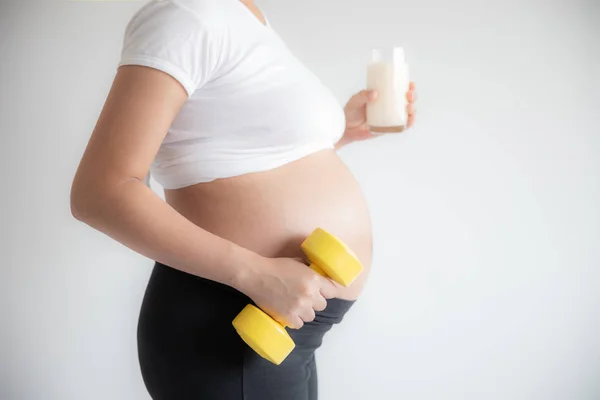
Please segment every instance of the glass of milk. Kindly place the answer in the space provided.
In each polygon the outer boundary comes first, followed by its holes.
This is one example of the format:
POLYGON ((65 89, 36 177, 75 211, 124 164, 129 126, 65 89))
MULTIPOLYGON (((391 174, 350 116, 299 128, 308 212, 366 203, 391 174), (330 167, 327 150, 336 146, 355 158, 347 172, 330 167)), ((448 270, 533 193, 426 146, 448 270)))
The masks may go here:
POLYGON ((372 133, 382 133, 403 132, 408 119, 407 110, 407 94, 409 87, 409 75, 408 66, 405 60, 404 49, 400 47, 390 47, 392 48, 376 49, 372 50, 372 54, 367 73, 367 88, 376 90, 378 94, 376 100, 367 105, 367 122, 372 133))

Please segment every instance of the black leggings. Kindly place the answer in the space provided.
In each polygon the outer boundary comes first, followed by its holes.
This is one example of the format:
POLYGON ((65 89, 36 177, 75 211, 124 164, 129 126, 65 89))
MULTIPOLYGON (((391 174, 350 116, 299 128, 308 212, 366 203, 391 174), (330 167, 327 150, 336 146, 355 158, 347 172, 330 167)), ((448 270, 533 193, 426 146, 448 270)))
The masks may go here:
POLYGON ((301 330, 288 330, 296 344, 296 348, 281 365, 277 366, 261 358, 242 341, 232 326, 232 320, 251 300, 239 292, 227 286, 182 272, 156 262, 145 294, 138 324, 138 352, 144 382, 152 398, 158 400, 317 400, 317 375, 314 351, 321 345, 324 334, 335 324, 339 323, 354 301, 330 299, 326 310, 316 313, 315 321, 305 324, 301 330))

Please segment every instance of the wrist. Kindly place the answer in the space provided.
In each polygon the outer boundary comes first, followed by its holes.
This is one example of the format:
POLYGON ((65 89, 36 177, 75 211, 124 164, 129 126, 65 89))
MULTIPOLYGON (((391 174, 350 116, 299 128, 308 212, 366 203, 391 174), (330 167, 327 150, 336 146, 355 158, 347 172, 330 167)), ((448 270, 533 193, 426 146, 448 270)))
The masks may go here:
POLYGON ((259 281, 259 277, 264 274, 265 264, 265 257, 242 247, 238 247, 232 252, 231 265, 234 265, 233 273, 229 285, 247 296, 251 297, 251 294, 259 281))
POLYGON ((344 134, 340 140, 334 145, 335 150, 339 150, 340 149, 351 142, 351 141, 347 139, 347 136, 345 132, 344 134))

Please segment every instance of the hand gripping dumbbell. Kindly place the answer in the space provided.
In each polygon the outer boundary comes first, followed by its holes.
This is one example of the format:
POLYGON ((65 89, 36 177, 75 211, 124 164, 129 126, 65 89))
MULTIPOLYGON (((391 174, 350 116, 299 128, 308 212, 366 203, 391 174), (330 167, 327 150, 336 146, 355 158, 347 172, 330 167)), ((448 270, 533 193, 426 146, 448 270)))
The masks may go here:
MULTIPOLYGON (((295 344, 283 325, 255 306, 250 304, 241 311, 233 321, 233 326, 244 341, 257 353, 274 364, 278 365, 294 350, 295 344)), ((363 267, 359 260, 347 246, 333 235, 318 227, 311 234, 300 246, 311 263, 309 267, 321 275, 330 279, 345 287, 349 286, 362 271, 363 267)))

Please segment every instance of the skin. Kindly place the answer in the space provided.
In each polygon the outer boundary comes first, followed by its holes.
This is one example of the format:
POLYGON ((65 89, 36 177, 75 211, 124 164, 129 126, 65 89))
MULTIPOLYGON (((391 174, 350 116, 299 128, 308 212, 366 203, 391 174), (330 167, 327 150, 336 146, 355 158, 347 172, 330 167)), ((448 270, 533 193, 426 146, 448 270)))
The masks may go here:
MULTIPOLYGON (((292 328, 299 328, 326 307, 326 300, 335 297, 351 299, 359 295, 366 281, 371 261, 371 227, 365 202, 357 183, 333 150, 322 151, 270 171, 239 176, 165 192, 165 202, 145 185, 143 180, 172 122, 187 98, 184 88, 172 77, 160 71, 140 66, 123 66, 118 70, 110 91, 74 178, 71 190, 71 209, 74 217, 144 256, 185 272, 228 285, 247 295, 274 318, 292 328), (365 266, 365 271, 352 286, 344 288, 308 269, 298 244, 318 225, 329 230, 349 245, 365 266)), ((347 130, 335 149, 353 142, 372 139, 366 123, 366 104, 376 98, 376 92, 362 91, 351 98, 345 107, 347 130)), ((415 85, 411 84, 408 97, 409 128, 415 123, 415 85)), ((265 19, 252 2, 243 1, 261 22, 265 19)))

